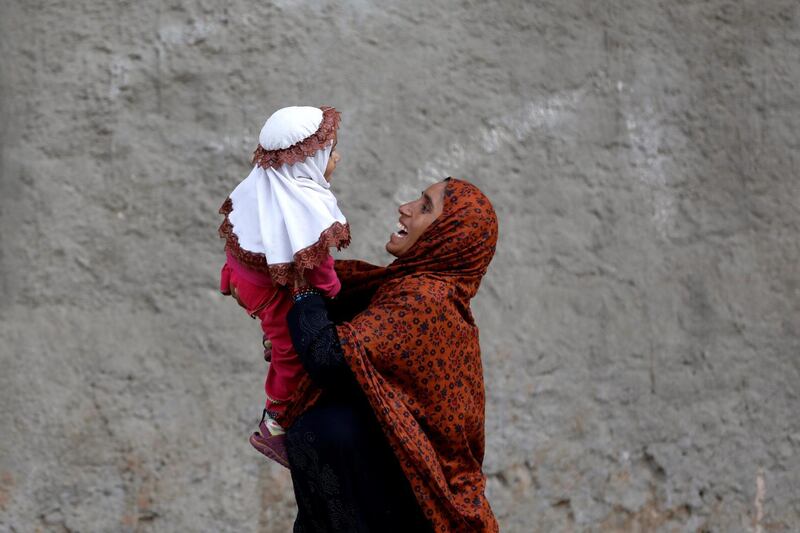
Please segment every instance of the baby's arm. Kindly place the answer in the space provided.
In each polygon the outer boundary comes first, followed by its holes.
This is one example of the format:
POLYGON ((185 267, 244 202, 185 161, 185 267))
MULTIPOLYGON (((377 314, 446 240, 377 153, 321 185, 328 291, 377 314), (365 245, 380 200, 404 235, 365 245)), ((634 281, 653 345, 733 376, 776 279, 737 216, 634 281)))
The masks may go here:
POLYGON ((305 277, 308 283, 320 291, 326 298, 333 298, 338 294, 341 288, 341 284, 337 275, 334 269, 334 261, 331 255, 328 255, 324 261, 318 266, 305 272, 305 277))

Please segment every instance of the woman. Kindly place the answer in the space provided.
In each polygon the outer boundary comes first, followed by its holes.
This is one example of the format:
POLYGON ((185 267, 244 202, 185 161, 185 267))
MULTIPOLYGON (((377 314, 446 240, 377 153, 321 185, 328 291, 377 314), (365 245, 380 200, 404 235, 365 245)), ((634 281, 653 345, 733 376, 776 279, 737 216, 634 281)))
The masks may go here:
POLYGON ((338 261, 336 269, 344 287, 331 316, 348 320, 335 326, 321 296, 308 288, 296 290, 295 303, 288 317, 291 338, 310 379, 302 385, 310 407, 288 431, 287 444, 299 511, 294 531, 498 531, 498 527, 484 493, 485 479, 481 471, 484 449, 484 392, 478 333, 469 306, 494 253, 497 237, 497 220, 490 201, 472 184, 451 178, 428 188, 419 199, 399 207, 399 227, 385 247, 398 258, 386 268, 355 261, 338 261))

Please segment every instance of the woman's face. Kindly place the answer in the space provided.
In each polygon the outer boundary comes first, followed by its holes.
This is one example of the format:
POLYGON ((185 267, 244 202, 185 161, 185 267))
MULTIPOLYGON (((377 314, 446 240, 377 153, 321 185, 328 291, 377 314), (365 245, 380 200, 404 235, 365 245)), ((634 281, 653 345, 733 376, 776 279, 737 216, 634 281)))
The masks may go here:
POLYGON ((444 194, 447 182, 443 181, 432 185, 426 189, 418 199, 400 206, 398 210, 400 215, 397 232, 392 233, 389 241, 386 245, 386 250, 391 254, 397 257, 402 257, 414 244, 431 224, 442 212, 444 204, 444 194))
POLYGON ((335 134, 330 156, 325 170, 324 175, 325 180, 330 183, 332 175, 335 169, 337 164, 340 160, 340 156, 337 150, 338 136, 339 135, 335 134))

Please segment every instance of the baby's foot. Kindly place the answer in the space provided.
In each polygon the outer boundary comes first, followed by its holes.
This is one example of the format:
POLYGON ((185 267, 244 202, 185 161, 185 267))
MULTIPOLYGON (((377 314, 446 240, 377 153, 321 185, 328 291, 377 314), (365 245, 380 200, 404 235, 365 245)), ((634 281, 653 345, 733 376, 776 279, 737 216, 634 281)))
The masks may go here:
POLYGON ((250 437, 249 441, 254 448, 268 458, 289 469, 288 457, 285 442, 286 438, 286 434, 272 435, 266 434, 266 436, 258 432, 254 432, 250 437))
POLYGON ((285 429, 272 418, 266 418, 260 425, 262 432, 273 436, 285 434, 285 429))

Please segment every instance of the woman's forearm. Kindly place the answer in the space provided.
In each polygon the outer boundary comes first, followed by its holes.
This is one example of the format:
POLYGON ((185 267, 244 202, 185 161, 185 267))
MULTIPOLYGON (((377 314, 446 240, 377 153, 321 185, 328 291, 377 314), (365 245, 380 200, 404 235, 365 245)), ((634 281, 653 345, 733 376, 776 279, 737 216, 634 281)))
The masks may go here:
POLYGON ((295 349, 304 367, 311 377, 318 385, 325 387, 335 384, 348 375, 349 369, 344 358, 335 325, 328 317, 328 313, 324 299, 319 295, 309 295, 294 304, 287 317, 288 326, 295 349))

